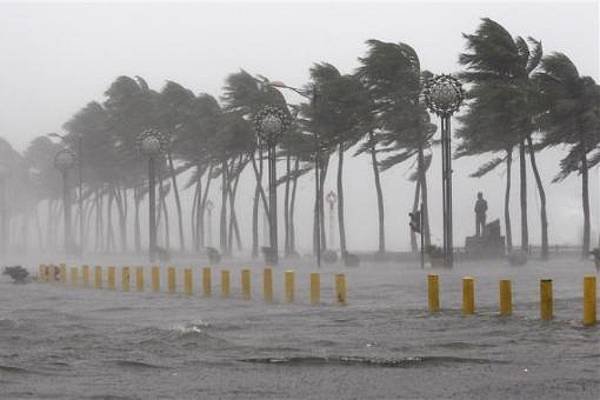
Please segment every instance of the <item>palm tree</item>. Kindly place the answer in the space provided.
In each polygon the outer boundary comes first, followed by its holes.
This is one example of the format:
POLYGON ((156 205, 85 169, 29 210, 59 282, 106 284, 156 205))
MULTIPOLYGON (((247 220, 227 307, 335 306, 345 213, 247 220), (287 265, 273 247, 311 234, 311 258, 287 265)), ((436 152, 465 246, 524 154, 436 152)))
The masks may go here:
POLYGON ((359 151, 370 151, 373 160, 376 189, 378 196, 380 227, 380 251, 384 250, 385 243, 383 233, 383 206, 377 166, 383 171, 405 161, 416 158, 417 184, 415 188, 419 193, 423 205, 424 233, 424 241, 426 245, 430 244, 426 172, 430 162, 430 150, 436 126, 430 122, 430 117, 420 96, 423 84, 432 73, 425 71, 421 71, 420 62, 416 51, 406 43, 388 43, 372 39, 366 42, 369 48, 365 57, 359 59, 362 65, 358 68, 357 73, 370 95, 372 111, 371 121, 366 124, 371 126, 367 131, 367 140, 359 151), (376 151, 392 154, 377 164, 375 156, 376 151), (376 144, 380 147, 377 151, 376 144))
MULTIPOLYGON (((195 116, 195 96, 192 91, 172 81, 168 81, 158 96, 157 104, 159 127, 162 131, 170 135, 174 145, 177 142, 182 131, 186 129, 190 122, 195 116)), ((180 250, 185 252, 185 241, 183 227, 182 210, 176 175, 188 169, 191 165, 187 164, 186 168, 180 168, 176 171, 173 159, 173 152, 170 148, 167 154, 167 161, 177 210, 179 234, 180 250)))
MULTIPOLYGON (((514 136, 515 140, 513 145, 518 145, 520 166, 521 230, 521 249, 528 252, 529 246, 527 211, 526 156, 529 149, 532 169, 534 174, 541 204, 540 217, 541 221, 542 255, 543 260, 548 257, 548 236, 545 193, 535 159, 532 135, 535 130, 534 120, 538 111, 537 102, 537 86, 532 77, 542 57, 542 43, 530 37, 527 41, 520 37, 512 38, 509 32, 498 23, 488 18, 484 18, 482 23, 474 34, 464 36, 467 41, 467 52, 460 54, 458 62, 467 69, 460 76, 472 86, 469 98, 486 97, 482 102, 495 102, 499 107, 485 107, 487 114, 479 116, 480 119, 488 119, 487 126, 491 125, 491 120, 502 121, 508 132, 508 136, 514 136), (505 100, 502 104, 500 98, 505 100)), ((467 113, 473 113, 472 109, 467 113)))
POLYGON ((500 165, 506 162, 506 185, 504 201, 504 216, 507 250, 510 254, 513 245, 510 212, 510 199, 513 153, 518 137, 511 129, 510 120, 506 119, 503 112, 499 114, 498 110, 505 110, 511 101, 511 93, 491 86, 478 85, 471 88, 467 94, 469 106, 468 112, 458 118, 462 125, 455 131, 456 136, 461 139, 455 153, 455 158, 478 155, 489 153, 494 154, 493 158, 482 165, 470 176, 480 178, 492 171, 500 165))
POLYGON ((600 142, 600 87, 591 77, 581 76, 572 61, 564 53, 554 53, 543 58, 540 72, 535 75, 542 93, 542 106, 545 112, 541 116, 539 122, 544 132, 543 144, 551 146, 565 144, 569 146, 569 152, 560 162, 561 169, 558 175, 554 178, 553 182, 561 181, 574 172, 581 174, 582 193, 583 229, 582 257, 587 258, 590 247, 589 169, 595 166, 600 161, 600 157, 588 157, 597 147, 600 142))
MULTIPOLYGON (((266 105, 275 105, 287 109, 284 97, 278 90, 270 86, 265 78, 261 77, 257 78, 242 69, 240 72, 230 74, 226 79, 222 100, 224 105, 223 109, 227 112, 233 112, 235 116, 248 121, 266 105)), ((251 164, 255 179, 255 192, 253 204, 252 245, 252 254, 255 258, 258 254, 258 211, 259 203, 263 204, 265 214, 269 216, 269 207, 262 182, 263 178, 263 164, 266 147, 256 135, 252 129, 248 134, 253 137, 247 144, 246 150, 250 157, 247 161, 251 164)), ((289 224, 285 225, 286 232, 289 232, 289 224)))
POLYGON ((314 108, 311 112, 312 119, 311 124, 313 128, 318 130, 321 145, 329 152, 337 151, 338 165, 337 171, 338 221, 341 255, 345 257, 347 250, 344 211, 344 191, 343 178, 344 152, 358 142, 363 135, 360 126, 360 122, 365 119, 364 114, 368 113, 368 101, 367 94, 359 80, 351 75, 342 75, 333 65, 324 63, 314 65, 311 69, 311 74, 317 86, 317 102, 310 105, 314 108))

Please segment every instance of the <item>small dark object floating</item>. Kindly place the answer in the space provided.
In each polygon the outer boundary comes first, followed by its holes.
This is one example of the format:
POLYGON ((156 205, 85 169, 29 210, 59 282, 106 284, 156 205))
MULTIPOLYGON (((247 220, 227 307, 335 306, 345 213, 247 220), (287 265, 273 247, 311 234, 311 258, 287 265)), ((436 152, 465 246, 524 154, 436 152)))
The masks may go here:
POLYGON ((2 275, 9 275, 14 281, 14 283, 21 284, 27 283, 29 274, 29 272, 21 266, 8 266, 4 268, 2 275))

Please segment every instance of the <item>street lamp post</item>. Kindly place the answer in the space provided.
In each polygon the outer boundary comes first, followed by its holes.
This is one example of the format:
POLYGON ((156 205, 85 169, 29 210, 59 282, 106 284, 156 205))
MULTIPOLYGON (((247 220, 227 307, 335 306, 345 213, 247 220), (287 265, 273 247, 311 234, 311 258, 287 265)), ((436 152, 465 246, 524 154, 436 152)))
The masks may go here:
POLYGON ((213 201, 209 200, 208 200, 206 204, 206 208, 208 213, 208 246, 211 247, 213 246, 212 237, 212 211, 214 207, 213 201))
POLYGON ((77 162, 75 153, 68 149, 62 149, 55 155, 54 162, 55 167, 61 172, 63 184, 63 197, 64 231, 64 246, 66 254, 71 254, 73 246, 71 234, 71 198, 68 185, 68 172, 75 164, 77 162))
MULTIPOLYGON (((315 215, 315 249, 317 261, 317 266, 321 268, 321 213, 322 197, 320 181, 321 177, 320 171, 321 167, 320 162, 321 156, 320 152, 321 146, 318 133, 314 131, 315 149, 315 206, 316 210, 315 215)), ((316 107, 318 95, 315 85, 310 91, 306 90, 301 90, 297 88, 289 86, 280 81, 273 81, 268 84, 274 87, 288 89, 309 100, 312 110, 316 107)))
POLYGON ((264 141, 267 145, 268 151, 268 171, 269 193, 269 230, 271 258, 271 262, 276 265, 278 261, 277 203, 277 193, 276 154, 276 147, 278 139, 282 134, 286 132, 291 122, 287 112, 282 108, 275 106, 266 106, 254 116, 254 127, 260 139, 264 141))
MULTIPOLYGON (((82 146, 83 142, 83 138, 81 134, 76 134, 77 142, 77 152, 78 184, 78 197, 79 219, 79 246, 80 256, 83 252, 84 248, 84 226, 83 203, 82 191, 83 183, 82 169, 83 157, 83 150, 82 146)), ((58 138, 65 143, 68 137, 54 132, 48 134, 49 137, 58 138)))
POLYGON ((337 200, 337 194, 332 190, 327 194, 326 199, 329 205, 329 242, 332 249, 335 249, 334 240, 334 207, 337 200))
POLYGON ((149 248, 148 252, 150 262, 154 262, 156 258, 157 235, 156 228, 156 210, 155 187, 155 162, 156 158, 166 151, 168 144, 168 139, 160 131, 152 129, 148 129, 139 134, 136 139, 136 144, 138 151, 148 158, 149 206, 149 248))
POLYGON ((452 211, 452 169, 451 162, 452 158, 451 143, 451 130, 450 126, 451 117, 455 112, 459 110, 464 98, 464 91, 459 80, 447 74, 442 74, 434 77, 428 81, 424 90, 424 95, 427 106, 429 110, 439 116, 441 121, 442 170, 443 214, 443 246, 446 266, 452 267, 453 263, 453 234, 452 211))

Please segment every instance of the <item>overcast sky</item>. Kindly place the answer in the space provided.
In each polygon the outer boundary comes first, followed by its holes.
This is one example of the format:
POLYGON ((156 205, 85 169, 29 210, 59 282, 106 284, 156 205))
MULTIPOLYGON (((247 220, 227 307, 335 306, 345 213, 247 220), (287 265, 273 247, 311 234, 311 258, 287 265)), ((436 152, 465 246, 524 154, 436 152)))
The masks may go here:
MULTIPOLYGON (((102 94, 114 78, 120 75, 141 75, 157 90, 167 80, 174 80, 195 91, 219 95, 225 76, 242 68, 294 86, 305 84, 311 63, 327 60, 344 72, 352 72, 365 49, 364 41, 371 38, 387 41, 403 41, 413 46, 420 56, 422 67, 436 73, 458 71, 457 58, 465 45, 460 33, 473 33, 484 16, 498 21, 514 35, 531 36, 542 41, 545 52, 560 51, 566 53, 576 64, 581 74, 599 79, 598 2, 510 2, 502 4, 481 1, 465 3, 403 2, 372 3, 317 2, 305 3, 209 3, 51 4, 0 3, 0 134, 21 151, 37 135, 59 130, 72 114, 91 100, 103 100, 102 94)), ((347 170, 349 230, 367 227, 349 237, 350 245, 359 248, 376 246, 375 197, 369 187, 366 191, 357 181, 370 182, 370 166, 365 158, 350 162, 347 170)), ((549 186, 551 229, 557 241, 575 240, 580 223, 578 179, 571 179, 561 187, 547 183, 555 173, 559 153, 544 155, 542 162, 544 180, 549 186)), ((456 164, 457 207, 464 207, 469 223, 457 228, 457 238, 470 233, 472 201, 478 189, 488 189, 492 198, 490 213, 501 217, 502 171, 482 180, 465 178, 483 160, 465 160, 456 164)), ((384 188, 389 219, 390 247, 401 248, 407 244, 404 228, 400 228, 412 200, 412 188, 406 181, 405 166, 384 175, 384 188)), ((432 174, 432 214, 436 215, 439 204, 435 203, 439 184, 439 163, 434 163, 432 174)), ((538 238, 536 196, 532 186, 530 217, 533 242, 538 238)), ((598 221, 598 188, 593 186, 595 221, 598 221)), ((518 234, 516 196, 513 210, 514 232, 518 234)), ((330 175, 327 182, 333 187, 334 176, 330 175)), ((300 214, 309 216, 309 207, 300 214)))

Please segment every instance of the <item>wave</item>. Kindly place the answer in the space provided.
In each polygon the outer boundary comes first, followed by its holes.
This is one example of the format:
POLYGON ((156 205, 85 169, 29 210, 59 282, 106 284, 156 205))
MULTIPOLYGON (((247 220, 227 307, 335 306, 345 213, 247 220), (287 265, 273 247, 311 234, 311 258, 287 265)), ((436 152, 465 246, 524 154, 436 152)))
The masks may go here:
POLYGON ((367 358, 363 357, 349 356, 317 357, 318 356, 302 356, 298 357, 264 358, 251 358, 237 360, 241 362, 268 364, 279 364, 295 366, 316 366, 323 365, 346 366, 385 367, 386 368, 404 368, 434 366, 441 366, 447 364, 484 364, 507 363, 507 361, 473 358, 469 358, 446 356, 420 356, 395 359, 367 358))
POLYGON ((115 360, 111 360, 107 362, 114 364, 120 367, 139 369, 154 369, 169 368, 167 367, 148 363, 140 361, 128 360, 124 360, 119 359, 115 360))
POLYGON ((0 328, 9 329, 13 329, 17 327, 18 326, 18 322, 14 320, 10 319, 0 319, 0 328))
POLYGON ((118 307, 113 307, 103 308, 92 310, 92 312, 118 312, 134 310, 138 309, 139 308, 125 306, 122 306, 118 307))
POLYGON ((211 326, 209 323, 202 321, 182 324, 178 324, 171 327, 171 331, 179 333, 183 335, 192 334, 203 334, 205 329, 211 326))
POLYGON ((29 371, 23 368, 13 366, 1 365, 0 366, 0 371, 3 372, 20 374, 24 374, 31 373, 31 371, 29 371))

